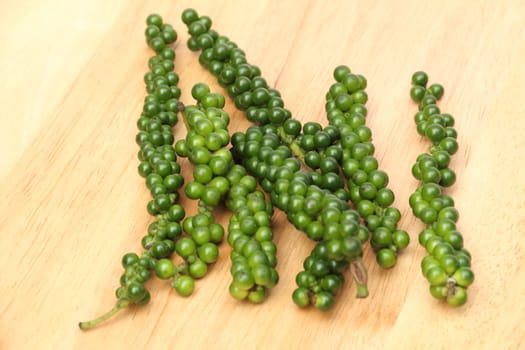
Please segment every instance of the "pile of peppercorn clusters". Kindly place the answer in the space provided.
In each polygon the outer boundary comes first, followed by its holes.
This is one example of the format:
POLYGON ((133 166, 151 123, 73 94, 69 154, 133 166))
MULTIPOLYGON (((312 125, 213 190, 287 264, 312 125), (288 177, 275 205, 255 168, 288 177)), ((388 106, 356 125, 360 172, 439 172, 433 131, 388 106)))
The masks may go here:
MULTIPOLYGON (((272 228, 272 215, 275 208, 284 212, 292 225, 316 243, 296 278, 297 287, 291 297, 298 307, 313 306, 324 311, 331 309, 348 273, 354 281, 359 299, 368 296, 367 271, 362 259, 364 245, 369 242, 380 267, 391 269, 410 240, 408 233, 398 227, 402 213, 393 206, 394 194, 388 187, 389 178, 374 156, 371 130, 366 125, 367 80, 361 75, 352 73, 347 66, 336 66, 333 75, 335 80, 326 94, 326 126, 313 122, 300 123, 285 106, 279 91, 269 86, 258 66, 248 63, 244 51, 226 37, 211 29, 212 21, 208 16, 199 16, 194 9, 186 9, 181 17, 190 35, 187 44, 191 51, 200 51, 198 61, 214 76, 238 109, 254 124, 244 132, 231 133, 229 129, 230 116, 224 111, 225 98, 202 83, 195 84, 190 92, 195 102, 186 105, 180 101, 179 76, 174 70, 176 31, 159 16, 154 14, 147 17, 146 42, 155 53, 148 61, 149 70, 144 77, 147 95, 137 124, 138 170, 151 194, 146 211, 155 218, 142 240, 142 254, 128 253, 122 258, 123 272, 116 292, 117 302, 110 311, 91 321, 78 324, 82 330, 94 327, 130 305, 143 305, 149 303, 150 295, 144 284, 153 274, 169 283, 180 296, 189 296, 195 288, 195 281, 205 276, 210 265, 216 262, 225 231, 214 216, 214 209, 222 204, 231 211, 226 240, 231 248, 231 280, 229 291, 235 299, 262 303, 279 280, 272 228), (184 186, 184 195, 198 203, 198 212, 188 217, 179 201, 184 186), (183 179, 179 158, 187 158, 193 166, 192 179, 183 179), (175 140, 173 130, 181 116, 187 133, 185 139, 175 140)), ((429 282, 431 295, 454 306, 462 305, 467 301, 466 288, 475 280, 470 265, 471 255, 463 246, 463 239, 456 226, 459 215, 450 196, 442 193, 442 188, 453 185, 457 175, 447 166, 458 147, 453 116, 441 112, 436 103, 444 93, 442 85, 434 84, 426 88, 428 78, 424 72, 416 72, 412 78, 411 98, 420 104, 415 117, 418 132, 432 142, 429 152, 419 156, 411 172, 422 183, 410 198, 412 212, 428 226, 419 235, 419 241, 429 254, 422 260, 422 272, 429 282)))

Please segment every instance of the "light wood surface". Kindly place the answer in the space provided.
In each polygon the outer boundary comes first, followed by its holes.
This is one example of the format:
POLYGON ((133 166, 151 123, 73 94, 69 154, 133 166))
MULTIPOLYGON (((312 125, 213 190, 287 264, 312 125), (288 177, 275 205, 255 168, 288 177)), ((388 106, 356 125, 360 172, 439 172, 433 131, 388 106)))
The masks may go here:
MULTIPOLYGON (((338 349, 525 349, 525 241, 525 153, 523 105, 525 93, 525 2, 521 1, 199 1, 25 1, 3 0, 0 6, 0 71, 2 78, 0 101, 0 180, 2 196, 0 203, 0 349, 166 349, 315 348, 338 349), (150 52, 143 40, 144 18, 153 11, 160 14, 178 30, 176 69, 181 77, 182 100, 188 101, 191 85, 200 80, 221 91, 211 75, 199 66, 196 55, 184 47, 187 36, 179 14, 188 6, 212 17, 215 28, 246 50, 249 61, 259 65, 268 82, 281 91, 286 105, 298 119, 325 122, 324 95, 332 81, 331 72, 336 65, 345 64, 368 78, 369 118, 380 167, 388 172, 402 216, 401 226, 409 231, 413 241, 392 271, 378 269, 369 248, 364 255, 369 271, 369 299, 355 300, 355 287, 347 281, 331 313, 297 309, 291 300, 295 276, 313 245, 278 212, 274 216, 280 282, 264 304, 257 306, 236 302, 229 295, 229 247, 223 242, 219 260, 188 299, 180 298, 166 283, 156 280, 148 283, 153 298, 149 306, 127 310, 97 329, 83 333, 76 325, 111 308, 121 271, 120 258, 126 251, 140 251, 140 240, 151 220, 145 209, 149 194, 137 172, 136 123, 145 93, 142 78, 150 52), (472 254, 476 281, 469 289, 469 302, 457 310, 431 298, 418 264, 425 253, 416 240, 422 225, 412 216, 407 199, 417 184, 409 172, 414 159, 429 146, 416 132, 413 117, 417 107, 408 98, 410 75, 419 68, 427 71, 432 82, 441 82, 447 89, 440 108, 455 115, 460 149, 452 163, 459 179, 450 191, 461 214, 459 227, 472 254)), ((232 131, 245 129, 249 125, 228 99, 232 131)), ((229 215, 222 211, 218 219, 225 224, 229 215)), ((183 137, 184 129, 177 126, 176 137, 183 137)), ((191 169, 183 160, 185 175, 191 169)))

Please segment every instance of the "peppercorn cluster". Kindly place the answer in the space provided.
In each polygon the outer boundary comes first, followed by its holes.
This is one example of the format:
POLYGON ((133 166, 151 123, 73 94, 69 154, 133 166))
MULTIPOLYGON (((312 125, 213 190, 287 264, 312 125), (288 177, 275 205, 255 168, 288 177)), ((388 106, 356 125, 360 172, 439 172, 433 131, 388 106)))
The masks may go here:
POLYGON ((177 86, 179 78, 174 69, 175 50, 165 46, 176 41, 177 35, 171 26, 163 23, 159 16, 152 15, 147 18, 146 34, 148 43, 157 53, 147 62, 150 70, 144 77, 148 94, 145 99, 142 113, 137 122, 138 130, 136 141, 140 148, 138 155, 140 162, 138 168, 139 174, 145 178, 145 182, 153 198, 147 204, 147 211, 155 217, 155 221, 148 226, 148 234, 142 238, 143 253, 140 259, 136 253, 126 254, 121 261, 126 271, 121 278, 121 286, 117 291, 117 297, 141 304, 149 302, 149 293, 142 284, 149 278, 159 259, 170 257, 175 249, 174 241, 182 232, 180 223, 185 214, 183 207, 178 204, 179 195, 178 191, 184 183, 173 145, 174 141, 173 128, 177 122, 177 108, 180 90, 177 86))
POLYGON ((120 279, 120 286, 116 291, 117 302, 113 309, 101 316, 91 321, 78 323, 81 329, 90 329, 131 304, 144 305, 150 301, 150 294, 144 285, 154 271, 158 271, 175 251, 175 240, 183 233, 180 223, 185 215, 184 209, 179 203, 179 190, 184 182, 173 145, 174 141, 173 127, 177 124, 177 118, 180 90, 177 86, 180 77, 174 71, 175 51, 166 45, 172 44, 177 38, 177 34, 171 25, 164 23, 159 15, 149 15, 146 20, 146 42, 156 53, 148 61, 149 70, 144 77, 147 94, 144 101, 142 112, 137 122, 138 131, 136 141, 140 148, 138 155, 139 161, 138 172, 143 177, 152 197, 147 206, 147 212, 156 218, 148 227, 148 233, 142 239, 143 251, 141 255, 131 252, 124 255, 121 261, 124 271, 120 279))
POLYGON ((275 268, 277 263, 276 254, 276 246, 273 240, 273 235, 271 227, 271 217, 273 213, 273 207, 261 191, 257 189, 257 182, 255 178, 247 174, 245 168, 237 164, 231 169, 228 177, 232 185, 226 204, 233 212, 229 222, 228 231, 228 243, 232 247, 231 258, 232 263, 231 272, 233 279, 228 291, 235 299, 242 300, 246 299, 254 303, 262 303, 266 298, 268 289, 272 288, 277 284, 279 277, 275 268))
MULTIPOLYGON (((231 152, 227 147, 230 140, 228 129, 229 117, 224 110, 224 96, 211 92, 207 85, 200 83, 192 87, 192 95, 197 101, 196 106, 186 106, 182 112, 188 131, 186 139, 177 142, 176 149, 180 156, 187 156, 194 167, 194 180, 187 184, 185 192, 189 198, 199 200, 199 215, 206 215, 212 219, 212 210, 222 201, 233 211, 228 228, 228 242, 233 249, 231 256, 233 281, 230 286, 230 294, 237 299, 247 299, 258 304, 265 300, 268 288, 272 288, 277 283, 278 275, 276 269, 276 250, 271 229, 271 217, 274 208, 265 200, 263 193, 256 189, 257 183, 255 178, 246 174, 244 168, 234 164, 231 152)), ((190 233, 198 248, 197 255, 208 264, 216 262, 218 250, 212 243, 219 243, 223 235, 223 227, 210 221, 196 226, 194 218, 193 224, 187 219, 183 225, 185 232, 190 233), (213 252, 213 258, 206 259, 207 252, 213 252), (221 232, 214 240, 213 232, 221 232)), ((205 271, 203 267, 196 277, 202 277, 205 271)), ((177 250, 177 253, 187 260, 186 256, 177 250)))
POLYGON ((348 184, 350 198, 371 232, 371 245, 376 255, 378 264, 386 269, 395 265, 398 252, 409 245, 409 236, 407 232, 396 228, 401 216, 399 209, 390 206, 394 203, 394 193, 387 187, 389 179, 387 173, 378 169, 378 161, 373 155, 375 148, 371 142, 372 132, 366 125, 367 109, 365 105, 368 99, 365 89, 367 84, 366 79, 361 75, 353 74, 347 66, 340 66, 335 69, 333 74, 336 81, 330 88, 326 95, 326 103, 325 107, 329 124, 339 130, 341 140, 338 144, 342 150, 341 155, 338 159, 348 184))
POLYGON ((419 103, 419 110, 415 116, 418 133, 432 141, 429 152, 419 155, 412 169, 413 176, 422 182, 410 197, 409 201, 414 215, 423 221, 427 226, 419 235, 419 242, 426 250, 428 254, 422 261, 421 266, 423 274, 430 284, 430 292, 435 298, 445 300, 452 306, 459 306, 464 304, 467 299, 466 289, 474 281, 474 275, 471 269, 471 256, 468 250, 463 247, 463 236, 457 229, 456 224, 460 216, 454 205, 454 200, 442 192, 442 188, 451 186, 455 181, 456 177, 454 171, 449 168, 451 156, 457 152, 458 146, 456 139, 457 134, 454 128, 454 119, 450 114, 442 113, 436 103, 444 95, 444 88, 438 84, 433 84, 426 88, 428 77, 425 72, 415 72, 412 77, 412 87, 410 93, 413 100, 419 103))

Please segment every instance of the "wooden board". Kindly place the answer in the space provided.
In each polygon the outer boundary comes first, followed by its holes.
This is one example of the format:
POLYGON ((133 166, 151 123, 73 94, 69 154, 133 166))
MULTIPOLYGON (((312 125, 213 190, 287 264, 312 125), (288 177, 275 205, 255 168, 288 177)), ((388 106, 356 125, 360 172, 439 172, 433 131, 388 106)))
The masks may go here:
MULTIPOLYGON (((525 286, 524 231, 525 125, 522 109, 525 86, 525 3, 521 1, 298 1, 154 1, 5 1, 0 6, 0 32, 2 85, 0 127, 0 172, 2 193, 0 227, 0 349, 198 348, 349 348, 366 349, 459 348, 513 349, 525 347, 525 286), (189 89, 200 80, 223 92, 184 44, 187 36, 179 14, 190 5, 213 19, 214 27, 244 48, 250 61, 260 66, 269 84, 281 90, 286 106, 302 121, 315 120, 325 124, 324 95, 332 81, 332 68, 344 63, 368 78, 369 119, 380 167, 388 172, 402 216, 401 226, 409 231, 413 241, 392 271, 379 269, 369 248, 364 255, 369 271, 370 298, 355 300, 355 287, 347 281, 332 311, 300 310, 291 301, 294 279, 313 244, 286 222, 284 213, 276 212, 274 219, 281 281, 264 304, 257 306, 236 302, 229 295, 229 246, 222 244, 218 261, 190 298, 180 298, 164 281, 151 281, 152 301, 147 307, 127 309, 108 323, 87 333, 79 330, 76 324, 111 308, 120 272, 120 257, 126 252, 140 250, 140 240, 151 220, 145 209, 149 195, 136 171, 135 123, 145 94, 142 79, 151 52, 143 42, 144 18, 153 11, 163 15, 178 31, 176 70, 181 74, 182 101, 190 101, 189 89), (416 242, 422 224, 413 217, 407 202, 417 183, 410 175, 411 164, 429 146, 416 132, 413 119, 416 108, 408 96, 412 71, 426 69, 432 82, 441 82, 447 90, 439 106, 456 117, 460 148, 452 163, 459 181, 449 190, 461 214, 459 227, 472 254, 476 280, 469 290, 469 303, 455 310, 431 298, 418 266, 425 251, 416 242)), ((232 131, 245 129, 249 124, 228 100, 232 131)), ((184 129, 178 125, 175 136, 184 137, 184 129)), ((228 215, 223 211, 218 220, 226 224, 228 215)), ((195 206, 184 200, 190 214, 195 206)), ((185 175, 192 169, 183 161, 185 175)))

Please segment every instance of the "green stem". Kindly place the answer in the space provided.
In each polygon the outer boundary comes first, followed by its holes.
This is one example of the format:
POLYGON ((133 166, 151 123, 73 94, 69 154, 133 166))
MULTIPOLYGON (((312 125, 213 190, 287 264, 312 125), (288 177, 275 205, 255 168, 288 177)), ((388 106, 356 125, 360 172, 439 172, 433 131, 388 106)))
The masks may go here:
POLYGON ((277 130, 278 134, 282 142, 289 146, 289 147, 294 155, 304 164, 304 157, 305 153, 301 146, 297 143, 293 137, 287 134, 282 126, 281 126, 277 128, 277 130))
POLYGON ((290 148, 293 154, 304 164, 305 164, 304 157, 304 151, 295 141, 290 144, 289 145, 290 148))
POLYGON ((181 112, 182 118, 183 121, 187 131, 191 130, 190 129, 189 123, 188 121, 187 114, 185 110, 185 106, 181 103, 179 101, 179 111, 181 112))
POLYGON ((80 329, 85 330, 89 329, 107 320, 113 316, 121 310, 125 308, 129 305, 129 300, 119 299, 118 301, 113 308, 101 316, 90 321, 84 322, 79 322, 79 325, 80 329))
POLYGON ((367 286, 367 271, 365 267, 361 258, 359 258, 351 262, 350 267, 351 272, 357 287, 357 298, 366 298, 369 294, 367 286))
POLYGON ((181 263, 176 267, 176 275, 186 275, 189 273, 188 270, 188 263, 185 261, 181 263))

